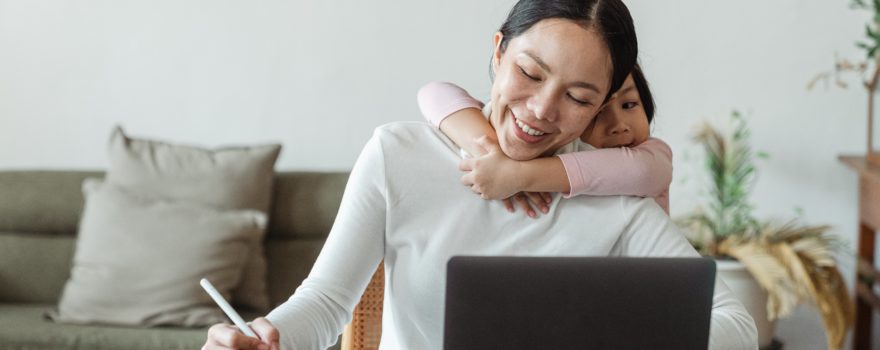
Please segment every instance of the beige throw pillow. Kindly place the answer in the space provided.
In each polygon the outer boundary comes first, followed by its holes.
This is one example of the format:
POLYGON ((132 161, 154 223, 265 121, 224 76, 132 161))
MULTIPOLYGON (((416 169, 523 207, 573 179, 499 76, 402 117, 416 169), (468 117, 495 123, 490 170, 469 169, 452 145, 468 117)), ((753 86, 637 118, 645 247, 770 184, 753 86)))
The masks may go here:
POLYGON ((234 286, 238 284, 252 243, 261 239, 266 225, 265 214, 252 210, 221 211, 192 204, 158 200, 132 194, 98 180, 89 179, 83 184, 86 203, 80 227, 71 278, 65 286, 57 311, 49 315, 58 322, 93 323, 144 326, 172 325, 189 327, 210 325, 226 319, 199 285, 199 278, 207 278, 228 298, 234 286))
MULTIPOLYGON (((271 204, 274 168, 281 146, 276 144, 248 147, 235 147, 216 149, 207 149, 128 137, 118 126, 112 134, 109 147, 110 167, 107 174, 107 182, 134 192, 185 202, 191 202, 224 209, 254 209, 267 213, 271 204)), ((242 281, 233 291, 232 303, 261 312, 267 311, 269 304, 266 282, 266 263, 262 242, 254 242, 242 281)))

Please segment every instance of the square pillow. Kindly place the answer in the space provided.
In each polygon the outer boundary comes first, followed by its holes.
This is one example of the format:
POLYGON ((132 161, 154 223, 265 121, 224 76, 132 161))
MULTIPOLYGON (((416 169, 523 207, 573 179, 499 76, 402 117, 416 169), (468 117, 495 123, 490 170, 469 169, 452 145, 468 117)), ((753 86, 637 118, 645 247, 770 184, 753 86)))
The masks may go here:
MULTIPOLYGON (((109 146, 110 168, 107 173, 107 182, 130 191, 183 202, 191 202, 223 209, 254 209, 268 214, 271 203, 274 177, 274 166, 281 149, 281 145, 273 144, 248 147, 236 147, 209 149, 150 140, 130 138, 118 126, 112 133, 109 146)), ((270 307, 266 284, 266 262, 262 242, 256 242, 252 247, 241 283, 233 291, 231 303, 264 313, 270 307)))
POLYGON ((260 241, 266 226, 265 214, 254 210, 220 210, 188 203, 158 200, 130 193, 95 179, 87 179, 83 186, 86 202, 78 237, 71 276, 66 284, 56 312, 49 314, 55 321, 88 324, 93 323, 138 326, 204 326, 225 321, 225 316, 198 284, 201 278, 208 278, 226 298, 239 282, 253 242, 260 241))

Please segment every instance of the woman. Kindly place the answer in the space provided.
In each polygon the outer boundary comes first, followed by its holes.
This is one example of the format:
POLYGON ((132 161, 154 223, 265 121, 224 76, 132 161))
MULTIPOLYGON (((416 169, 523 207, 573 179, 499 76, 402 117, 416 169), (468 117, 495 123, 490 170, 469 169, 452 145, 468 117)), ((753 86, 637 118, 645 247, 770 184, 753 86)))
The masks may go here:
MULTIPOLYGON (((458 148, 427 123, 403 122, 378 127, 353 168, 335 224, 310 275, 289 300, 252 325, 263 341, 246 337, 227 325, 215 325, 209 332, 205 349, 278 347, 280 342, 285 349, 324 349, 337 339, 378 263, 385 258, 386 280, 382 349, 439 349, 442 344, 446 260, 455 255, 698 256, 653 200, 619 196, 599 197, 554 198, 548 215, 535 219, 509 214, 499 201, 484 201, 460 184, 456 165, 460 159, 458 148)), ((490 118, 502 151, 512 159, 523 160, 579 149, 576 140, 612 92, 618 89, 635 63, 637 49, 632 20, 621 0, 521 0, 516 4, 496 37, 492 65, 494 74, 490 118), (517 120, 540 133, 528 133, 518 126, 517 120), (524 73, 541 74, 537 81, 524 73)), ((713 348, 756 348, 756 334, 753 321, 721 282, 717 284, 713 307, 710 342, 713 348)))

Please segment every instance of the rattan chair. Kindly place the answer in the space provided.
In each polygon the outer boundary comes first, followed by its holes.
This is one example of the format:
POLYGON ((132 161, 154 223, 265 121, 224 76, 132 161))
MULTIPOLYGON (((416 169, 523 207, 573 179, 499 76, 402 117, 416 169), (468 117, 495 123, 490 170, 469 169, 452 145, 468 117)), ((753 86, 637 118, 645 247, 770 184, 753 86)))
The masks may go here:
POLYGON ((382 317, 384 294, 384 261, 379 265, 353 313, 353 318, 350 324, 345 327, 343 334, 341 348, 343 350, 373 350, 378 349, 381 336, 382 317))

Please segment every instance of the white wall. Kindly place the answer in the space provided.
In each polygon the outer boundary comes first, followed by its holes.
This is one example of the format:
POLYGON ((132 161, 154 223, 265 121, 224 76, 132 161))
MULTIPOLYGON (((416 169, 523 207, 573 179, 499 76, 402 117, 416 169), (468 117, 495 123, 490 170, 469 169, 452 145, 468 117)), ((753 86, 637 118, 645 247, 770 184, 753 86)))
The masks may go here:
MULTIPOLYGON (((699 183, 699 153, 689 139, 694 126, 703 119, 724 121, 734 108, 747 113, 752 130, 754 148, 768 152, 772 159, 758 163, 760 175, 752 198, 759 217, 785 219, 795 216, 795 208, 802 208, 804 219, 810 224, 829 224, 853 247, 841 255, 841 264, 851 283, 857 223, 857 177, 835 159, 842 153, 863 153, 866 143, 866 94, 859 86, 855 75, 846 79, 854 86, 847 90, 821 85, 810 92, 804 87, 818 73, 833 70, 835 51, 842 57, 861 59, 865 55, 854 47, 854 41, 862 39, 867 14, 848 9, 849 1, 772 0, 718 1, 681 0, 674 1, 629 1, 639 34, 641 57, 658 101, 658 113, 655 134, 668 141, 676 154, 672 201, 673 215, 685 212, 699 199, 703 188, 699 183)), ((800 308, 794 317, 780 322, 777 334, 789 349, 824 349, 825 338, 819 316, 812 308, 800 308)))
MULTIPOLYGON (((396 120, 420 120, 414 93, 425 81, 442 80, 455 81, 483 99, 490 89, 487 73, 492 36, 514 1, 338 0, 254 1, 0 0, 0 169, 35 168, 105 168, 104 146, 112 125, 121 124, 132 134, 210 146, 280 140, 285 146, 278 169, 348 170, 375 126, 396 120)), ((698 163, 688 133, 702 119, 724 120, 733 108, 746 112, 752 124, 755 148, 769 152, 773 158, 760 164, 761 175, 753 199, 761 217, 790 217, 799 206, 810 224, 828 223, 846 240, 853 240, 856 229, 856 176, 836 161, 837 154, 862 152, 865 144, 864 92, 857 88, 805 90, 805 84, 816 74, 833 68, 834 52, 849 58, 863 57, 852 45, 862 35, 866 14, 847 9, 848 1, 774 0, 711 1, 701 0, 629 0, 639 34, 642 61, 659 103, 655 134, 671 144, 676 155, 672 202, 674 216, 693 207, 701 190, 694 171, 698 163)), ((805 308, 792 319, 782 322, 779 333, 788 348, 808 349, 824 342, 817 316, 805 308)), ((851 275, 852 264, 847 256, 843 265, 851 275)))

